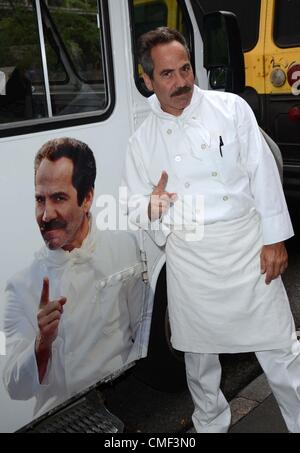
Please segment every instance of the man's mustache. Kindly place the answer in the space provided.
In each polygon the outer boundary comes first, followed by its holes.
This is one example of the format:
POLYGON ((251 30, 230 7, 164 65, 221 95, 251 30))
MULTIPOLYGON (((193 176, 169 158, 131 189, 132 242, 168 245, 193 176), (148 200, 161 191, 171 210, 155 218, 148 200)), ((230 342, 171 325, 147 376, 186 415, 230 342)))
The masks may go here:
POLYGON ((183 86, 185 87, 181 87, 177 89, 174 93, 172 93, 171 97, 179 96, 183 94, 186 94, 192 91, 191 90, 192 88, 190 86, 183 86))
POLYGON ((57 220, 52 220, 54 221, 47 222, 43 222, 40 224, 40 228, 41 232, 46 233, 46 232, 58 229, 64 229, 66 226, 66 222, 61 221, 57 220))

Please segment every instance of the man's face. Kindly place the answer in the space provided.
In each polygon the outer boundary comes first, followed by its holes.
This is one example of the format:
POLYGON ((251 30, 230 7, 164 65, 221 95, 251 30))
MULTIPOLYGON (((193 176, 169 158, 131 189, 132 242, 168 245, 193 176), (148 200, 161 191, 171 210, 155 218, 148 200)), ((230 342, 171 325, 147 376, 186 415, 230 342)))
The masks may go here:
POLYGON ((42 235, 47 247, 51 250, 56 250, 60 248, 69 251, 80 247, 89 230, 89 222, 87 214, 91 206, 93 198, 93 192, 91 191, 84 200, 81 206, 78 205, 77 196, 77 191, 72 184, 73 166, 73 162, 69 159, 63 157, 53 163, 47 159, 42 160, 36 174, 35 186, 36 210, 36 218, 42 235))
POLYGON ((190 104, 193 93, 194 85, 194 75, 188 55, 183 45, 176 41, 166 44, 161 44, 154 47, 151 52, 151 56, 154 64, 153 80, 144 73, 144 80, 148 89, 155 92, 160 102, 162 110, 175 116, 180 116, 184 109, 190 104))

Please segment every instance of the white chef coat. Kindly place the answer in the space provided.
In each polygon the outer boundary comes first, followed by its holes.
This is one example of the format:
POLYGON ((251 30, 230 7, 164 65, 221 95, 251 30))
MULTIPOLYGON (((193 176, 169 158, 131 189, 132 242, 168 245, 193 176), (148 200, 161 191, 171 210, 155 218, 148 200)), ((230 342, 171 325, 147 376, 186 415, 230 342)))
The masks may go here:
MULTIPOLYGON (((241 97, 228 93, 201 90, 195 86, 191 103, 178 118, 163 111, 155 94, 149 100, 152 112, 130 140, 123 183, 128 189, 132 205, 139 204, 139 213, 138 224, 147 229, 151 228, 155 230, 158 226, 157 221, 149 225, 148 218, 148 207, 150 195, 157 184, 163 170, 167 171, 169 179, 166 191, 177 193, 179 204, 185 195, 194 196, 201 195, 204 199, 204 212, 192 212, 191 217, 195 222, 204 222, 204 225, 243 217, 254 207, 260 215, 262 223, 264 244, 271 244, 285 240, 294 235, 277 168, 272 154, 262 136, 251 108, 241 97), (223 143, 220 153, 220 136, 223 143)), ((158 245, 164 245, 167 236, 174 226, 172 216, 167 213, 162 218, 160 229, 164 234, 155 233, 158 245)))
POLYGON ((31 266, 10 280, 6 288, 7 299, 4 319, 8 359, 3 376, 5 386, 12 399, 25 400, 36 397, 35 415, 43 413, 103 378, 119 370, 130 362, 146 355, 150 324, 150 319, 144 302, 146 289, 141 277, 142 270, 137 246, 134 236, 126 233, 114 232, 99 232, 94 225, 80 249, 75 249, 69 253, 62 250, 51 251, 45 247, 37 253, 31 266), (63 296, 67 298, 59 328, 58 336, 52 347, 52 354, 44 381, 40 385, 35 354, 35 340, 38 333, 37 316, 43 279, 46 275, 50 280, 50 301, 63 296))
POLYGON ((275 349, 287 347, 295 335, 295 329, 287 297, 281 279, 277 279, 268 286, 260 272, 260 252, 263 245, 284 241, 294 234, 274 158, 261 134, 251 109, 243 99, 232 94, 201 90, 195 87, 191 103, 178 118, 163 112, 156 96, 150 98, 151 113, 130 140, 125 172, 124 183, 128 187, 131 207, 139 201, 137 223, 149 231, 148 210, 149 198, 163 171, 169 175, 166 191, 177 193, 180 204, 187 194, 193 197, 202 196, 204 200, 204 209, 189 201, 185 208, 190 210, 191 223, 179 232, 176 218, 169 209, 159 222, 154 222, 154 237, 159 246, 166 244, 167 278, 170 322, 172 334, 171 341, 175 348, 186 352, 217 353, 244 352, 275 349), (187 236, 185 228, 201 224, 205 224, 203 238, 187 236))

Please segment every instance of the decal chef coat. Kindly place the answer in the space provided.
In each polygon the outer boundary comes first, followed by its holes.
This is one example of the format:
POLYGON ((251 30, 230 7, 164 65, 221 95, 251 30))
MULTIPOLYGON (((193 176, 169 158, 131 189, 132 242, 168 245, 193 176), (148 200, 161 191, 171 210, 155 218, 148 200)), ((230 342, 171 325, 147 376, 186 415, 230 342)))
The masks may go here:
POLYGON ((137 245, 134 237, 126 233, 110 232, 99 232, 94 225, 80 249, 75 249, 69 253, 62 250, 51 251, 45 247, 37 254, 31 266, 10 280, 6 288, 7 300, 4 319, 8 358, 4 373, 4 383, 12 399, 26 400, 35 396, 36 400, 35 414, 40 414, 69 398, 105 377, 118 371, 130 362, 146 354, 150 322, 150 317, 145 316, 145 286, 141 278, 141 267, 137 245), (50 283, 50 301, 63 296, 67 298, 59 328, 58 336, 52 346, 52 354, 44 381, 40 385, 35 354, 35 340, 38 333, 37 316, 43 280, 47 275, 50 283))

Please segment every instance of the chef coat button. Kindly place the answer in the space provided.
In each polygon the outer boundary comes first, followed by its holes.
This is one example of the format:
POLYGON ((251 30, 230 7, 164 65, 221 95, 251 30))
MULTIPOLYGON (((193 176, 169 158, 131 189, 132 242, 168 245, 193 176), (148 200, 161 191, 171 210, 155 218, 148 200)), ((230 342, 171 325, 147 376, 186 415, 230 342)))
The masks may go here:
POLYGON ((202 144, 201 147, 202 151, 203 150, 207 149, 207 145, 206 144, 202 144))
POLYGON ((116 281, 121 281, 122 279, 122 274, 118 274, 120 275, 117 275, 116 279, 118 280, 116 281))
POLYGON ((100 284, 100 288, 102 288, 102 289, 106 287, 106 281, 102 281, 100 284))
POLYGON ((212 175, 212 177, 217 177, 218 175, 218 173, 217 172, 213 172, 212 175))
POLYGON ((188 183, 185 183, 185 188, 188 189, 190 188, 190 183, 186 182, 188 183))
POLYGON ((172 130, 170 129, 168 129, 167 132, 168 135, 171 135, 172 134, 172 130))
POLYGON ((176 163, 177 162, 181 162, 182 161, 182 157, 179 155, 178 154, 175 158, 176 163))
POLYGON ((225 202, 229 200, 229 197, 228 196, 224 196, 223 199, 225 202))
POLYGON ((193 115, 192 119, 195 120, 198 118, 194 116, 193 115))

